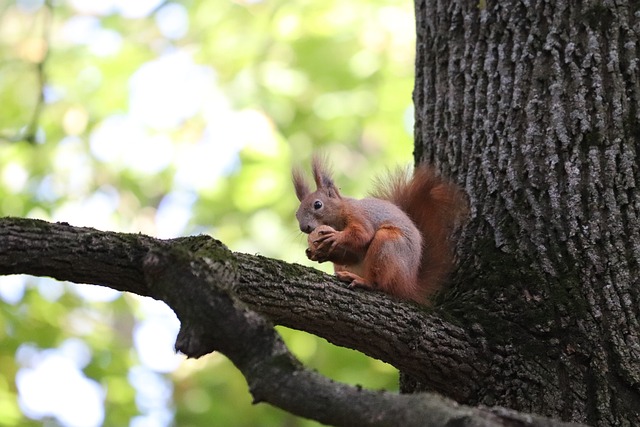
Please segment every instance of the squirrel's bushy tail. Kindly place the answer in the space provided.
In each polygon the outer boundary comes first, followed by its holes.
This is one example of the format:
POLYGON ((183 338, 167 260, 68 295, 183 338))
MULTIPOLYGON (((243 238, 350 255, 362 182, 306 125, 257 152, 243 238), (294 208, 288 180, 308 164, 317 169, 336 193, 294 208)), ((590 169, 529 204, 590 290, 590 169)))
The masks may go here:
POLYGON ((423 245, 418 283, 425 299, 439 290, 453 266, 454 262, 454 257, 450 235, 466 216, 468 212, 468 205, 466 197, 461 189, 455 184, 439 176, 433 168, 422 164, 416 168, 412 176, 405 171, 398 171, 394 173, 387 179, 378 182, 374 197, 388 200, 400 207, 410 217, 422 234, 423 245))

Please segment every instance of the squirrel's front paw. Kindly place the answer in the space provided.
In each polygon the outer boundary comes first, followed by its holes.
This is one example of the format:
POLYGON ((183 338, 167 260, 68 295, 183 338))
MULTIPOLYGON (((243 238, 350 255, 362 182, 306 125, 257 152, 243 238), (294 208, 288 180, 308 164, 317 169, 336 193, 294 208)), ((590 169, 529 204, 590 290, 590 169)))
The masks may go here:
POLYGON ((308 247, 305 252, 308 258, 313 261, 316 261, 321 263, 327 261, 335 239, 336 230, 329 226, 325 225, 319 226, 310 233, 308 237, 308 247))

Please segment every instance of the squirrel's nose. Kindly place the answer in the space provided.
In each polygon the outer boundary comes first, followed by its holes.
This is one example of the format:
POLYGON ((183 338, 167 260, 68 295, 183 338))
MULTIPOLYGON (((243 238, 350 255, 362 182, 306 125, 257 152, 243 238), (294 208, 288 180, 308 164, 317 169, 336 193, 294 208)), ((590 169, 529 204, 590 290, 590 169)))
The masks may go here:
POLYGON ((300 228, 300 229, 303 233, 308 234, 312 232, 313 230, 313 228, 309 225, 302 225, 301 223, 300 228))

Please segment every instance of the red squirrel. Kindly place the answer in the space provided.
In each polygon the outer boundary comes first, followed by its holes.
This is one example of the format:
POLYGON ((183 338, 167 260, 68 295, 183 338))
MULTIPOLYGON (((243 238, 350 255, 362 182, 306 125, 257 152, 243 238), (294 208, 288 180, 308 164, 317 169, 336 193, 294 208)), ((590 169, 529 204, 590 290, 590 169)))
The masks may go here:
POLYGON ((453 265, 454 259, 449 237, 450 233, 467 212, 467 202, 463 192, 458 186, 437 175, 433 169, 425 165, 418 166, 411 177, 399 172, 378 183, 377 189, 372 196, 360 200, 342 196, 334 183, 325 160, 315 155, 312 162, 313 177, 317 188, 312 192, 299 169, 293 169, 293 181, 297 198, 301 202, 296 214, 301 231, 309 235, 306 253, 309 259, 320 262, 332 261, 337 277, 351 286, 369 287, 423 304, 428 304, 430 298, 442 285, 453 265))

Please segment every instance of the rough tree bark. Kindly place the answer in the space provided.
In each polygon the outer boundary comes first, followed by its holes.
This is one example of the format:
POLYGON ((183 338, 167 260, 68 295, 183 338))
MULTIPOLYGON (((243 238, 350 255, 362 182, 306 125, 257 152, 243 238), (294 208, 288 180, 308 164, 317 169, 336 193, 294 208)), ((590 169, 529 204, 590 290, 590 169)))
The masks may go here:
MULTIPOLYGON (((418 41, 415 93, 417 157, 435 163, 461 181, 470 197, 473 215, 459 242, 460 266, 449 292, 442 296, 441 307, 466 329, 484 337, 492 366, 467 403, 495 404, 598 425, 640 425, 640 176, 638 163, 640 144, 640 86, 639 71, 640 1, 576 1, 559 0, 517 1, 417 0, 416 5, 418 41)), ((432 384, 418 385, 409 375, 405 379, 406 389, 429 389, 432 384)))

